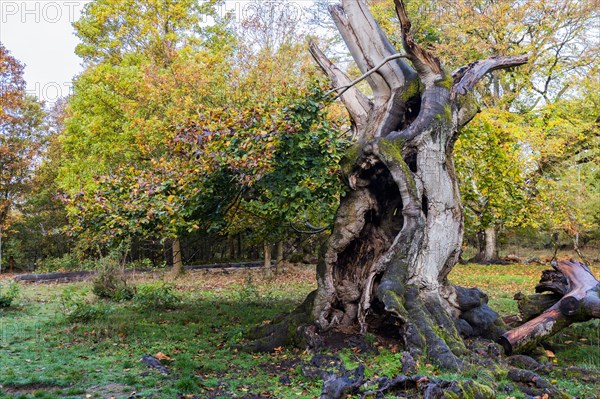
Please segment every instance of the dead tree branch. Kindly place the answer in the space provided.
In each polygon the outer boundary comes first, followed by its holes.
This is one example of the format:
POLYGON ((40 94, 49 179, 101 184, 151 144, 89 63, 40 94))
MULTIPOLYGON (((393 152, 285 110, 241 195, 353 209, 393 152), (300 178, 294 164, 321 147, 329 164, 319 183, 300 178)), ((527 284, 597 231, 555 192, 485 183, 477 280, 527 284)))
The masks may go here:
POLYGON ((535 291, 551 291, 560 299, 553 305, 538 316, 530 320, 521 326, 509 331, 502 336, 500 340, 507 354, 528 349, 534 346, 542 340, 553 335, 573 323, 585 321, 600 317, 600 283, 587 266, 581 263, 572 261, 561 261, 552 265, 557 272, 545 271, 541 281, 535 291))

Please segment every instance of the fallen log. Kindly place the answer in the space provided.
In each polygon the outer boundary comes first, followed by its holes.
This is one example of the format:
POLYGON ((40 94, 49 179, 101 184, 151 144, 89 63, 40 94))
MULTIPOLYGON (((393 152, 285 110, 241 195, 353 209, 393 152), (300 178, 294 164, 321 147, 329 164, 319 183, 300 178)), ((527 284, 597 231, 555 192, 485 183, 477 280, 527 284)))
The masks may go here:
POLYGON ((65 282, 80 281, 85 279, 95 274, 95 271, 80 271, 76 272, 59 272, 55 273, 33 274, 20 274, 15 276, 14 279, 15 281, 19 281, 31 283, 54 282, 65 282))
MULTIPOLYGON (((194 270, 217 269, 232 269, 255 268, 260 268, 264 266, 264 261, 249 261, 247 262, 221 263, 210 264, 196 265, 184 266, 185 270, 194 270)), ((273 261, 271 265, 274 265, 273 261)))
MULTIPOLYGON (((96 274, 96 271, 76 271, 74 272, 61 272, 38 274, 20 274, 15 276, 13 280, 22 282, 33 283, 60 282, 71 282, 84 280, 96 274)), ((258 268, 263 267, 263 261, 251 261, 249 262, 223 263, 183 266, 185 270, 197 270, 220 269, 224 270, 241 269, 258 268)), ((157 271, 157 269, 143 268, 141 269, 129 269, 123 271, 126 273, 151 272, 157 271)))
POLYGON ((587 266, 581 263, 572 261, 552 262, 553 270, 548 270, 543 272, 540 282, 536 287, 536 293, 548 292, 552 294, 526 296, 522 295, 516 299, 520 301, 519 308, 523 311, 524 320, 529 320, 522 325, 507 332, 499 339, 507 354, 523 351, 532 348, 542 340, 551 336, 574 323, 587 321, 600 316, 600 283, 587 266), (542 311, 541 306, 550 306, 542 311), (536 311, 541 314, 535 316, 536 311))

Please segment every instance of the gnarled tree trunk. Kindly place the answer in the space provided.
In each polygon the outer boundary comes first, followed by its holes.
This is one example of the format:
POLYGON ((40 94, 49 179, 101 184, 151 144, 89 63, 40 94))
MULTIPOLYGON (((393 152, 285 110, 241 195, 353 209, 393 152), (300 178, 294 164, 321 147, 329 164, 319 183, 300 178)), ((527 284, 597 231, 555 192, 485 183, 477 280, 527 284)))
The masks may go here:
POLYGON ((471 91, 478 80, 490 70, 524 64, 527 57, 509 58, 498 57, 469 64, 451 74, 442 68, 440 61, 413 41, 408 18, 401 0, 394 0, 402 30, 405 54, 398 54, 381 30, 363 0, 343 0, 341 4, 330 7, 330 12, 354 59, 373 91, 373 98, 369 99, 357 89, 353 82, 312 43, 310 51, 322 70, 330 77, 339 96, 349 112, 358 139, 342 160, 342 169, 349 191, 341 200, 332 233, 322 249, 318 267, 318 288, 303 305, 319 331, 338 330, 346 332, 384 332, 404 341, 413 354, 424 355, 444 367, 455 368, 460 365, 459 357, 466 349, 459 333, 500 335, 495 324, 497 317, 486 305, 487 297, 477 289, 468 290, 450 285, 446 277, 458 260, 463 236, 463 215, 452 153, 459 130, 478 112, 471 91))

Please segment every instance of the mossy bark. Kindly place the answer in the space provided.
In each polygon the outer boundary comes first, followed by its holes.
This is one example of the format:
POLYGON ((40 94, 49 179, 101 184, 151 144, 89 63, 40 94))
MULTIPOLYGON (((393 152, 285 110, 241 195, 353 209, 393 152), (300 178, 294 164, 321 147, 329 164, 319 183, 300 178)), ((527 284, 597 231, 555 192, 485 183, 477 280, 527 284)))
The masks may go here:
POLYGON ((371 100, 352 85, 350 79, 311 42, 310 51, 323 72, 330 77, 351 117, 357 141, 346 153, 341 162, 343 180, 349 190, 341 200, 331 235, 321 249, 317 270, 318 287, 302 306, 312 326, 302 329, 302 317, 295 311, 278 331, 294 330, 309 341, 322 332, 337 330, 347 333, 373 332, 401 339, 413 354, 426 357, 444 367, 454 369, 460 367, 466 348, 460 335, 498 335, 502 328, 495 313, 487 306, 487 297, 477 289, 469 290, 451 285, 446 278, 459 258, 463 233, 463 213, 453 161, 454 143, 461 127, 474 117, 477 110, 470 93, 477 81, 489 70, 523 64, 527 58, 507 58, 499 57, 469 64, 452 74, 443 69, 439 60, 415 43, 410 30, 410 22, 401 0, 394 0, 401 27, 405 57, 395 57, 396 51, 377 24, 363 0, 342 0, 341 4, 330 6, 330 12, 357 65, 374 93, 371 100))
POLYGON ((384 138, 364 143, 360 155, 356 156, 356 148, 351 149, 356 159, 346 178, 350 185, 348 194, 342 199, 332 234, 323 249, 318 267, 318 287, 311 315, 321 331, 336 329, 361 333, 391 334, 404 342, 413 355, 426 356, 446 368, 458 368, 461 364, 460 356, 467 353, 458 326, 470 333, 483 328, 480 317, 460 318, 464 314, 477 314, 476 307, 483 307, 487 325, 497 336, 504 331, 496 331, 496 316, 487 306, 485 301, 460 304, 456 288, 447 282, 447 275, 458 259, 462 237, 462 213, 449 145, 455 129, 451 119, 436 123, 417 146, 406 147, 401 139, 391 140, 384 138))

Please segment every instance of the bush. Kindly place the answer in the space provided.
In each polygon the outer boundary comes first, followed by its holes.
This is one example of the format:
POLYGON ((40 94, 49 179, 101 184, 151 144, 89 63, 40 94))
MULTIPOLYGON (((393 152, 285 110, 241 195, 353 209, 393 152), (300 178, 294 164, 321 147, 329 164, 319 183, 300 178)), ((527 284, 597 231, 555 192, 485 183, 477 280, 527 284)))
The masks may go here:
POLYGON ((61 257, 50 257, 43 259, 37 264, 36 271, 45 273, 56 272, 64 272, 86 270, 90 270, 94 268, 94 262, 89 260, 87 261, 81 261, 74 255, 70 253, 66 253, 61 257))
POLYGON ((112 300, 117 302, 121 302, 131 300, 135 294, 135 288, 129 286, 123 273, 119 272, 111 273, 113 272, 99 272, 96 278, 94 279, 92 291, 98 298, 112 300))
POLYGON ((245 280, 244 284, 238 292, 240 302, 257 302, 261 300, 261 295, 259 290, 255 283, 251 274, 248 274, 245 280))
POLYGON ((87 290, 77 290, 70 287, 61 292, 61 312, 70 322, 87 322, 101 318, 108 314, 111 309, 104 303, 94 302, 89 299, 87 290))
POLYGON ((15 283, 12 283, 8 285, 9 286, 0 284, 0 308, 5 308, 10 307, 12 303, 17 297, 20 289, 19 285, 15 283))
POLYGON ((133 300, 138 306, 145 308, 175 308, 183 299, 176 293, 174 285, 163 282, 156 282, 158 283, 139 284, 136 288, 133 300))
POLYGON ((96 262, 97 275, 93 282, 92 292, 99 298, 117 301, 124 301, 132 299, 135 293, 135 289, 127 285, 127 280, 122 266, 120 260, 122 255, 120 250, 115 250, 110 252, 107 256, 100 259, 96 262))

